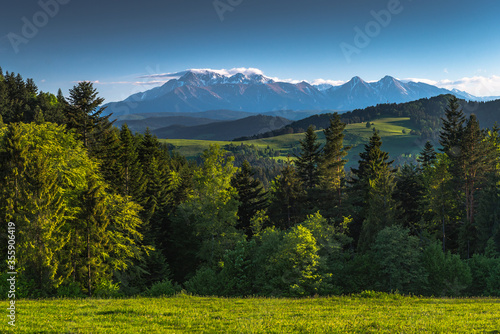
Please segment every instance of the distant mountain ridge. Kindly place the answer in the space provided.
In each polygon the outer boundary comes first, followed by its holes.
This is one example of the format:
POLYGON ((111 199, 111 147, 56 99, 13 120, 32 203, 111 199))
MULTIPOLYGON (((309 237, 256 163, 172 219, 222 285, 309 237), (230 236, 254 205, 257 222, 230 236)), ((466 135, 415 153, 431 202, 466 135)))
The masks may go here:
POLYGON ((133 94, 123 101, 106 104, 108 112, 118 116, 133 114, 168 112, 189 113, 223 109, 256 113, 284 110, 335 110, 344 111, 364 108, 383 103, 402 103, 445 94, 453 94, 462 99, 480 101, 486 100, 458 90, 451 91, 420 82, 403 82, 388 75, 376 82, 367 82, 359 77, 354 77, 348 82, 339 86, 330 86, 326 84, 314 86, 304 81, 296 84, 276 81, 261 74, 249 74, 237 73, 233 75, 225 75, 211 70, 187 70, 177 79, 171 79, 163 85, 144 92, 133 94))

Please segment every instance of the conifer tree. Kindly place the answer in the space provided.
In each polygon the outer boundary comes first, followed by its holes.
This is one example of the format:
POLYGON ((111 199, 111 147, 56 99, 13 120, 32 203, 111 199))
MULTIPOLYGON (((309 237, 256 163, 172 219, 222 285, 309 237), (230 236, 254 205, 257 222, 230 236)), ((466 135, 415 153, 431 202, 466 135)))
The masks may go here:
POLYGON ((422 168, 424 168, 428 167, 434 163, 436 159, 436 153, 433 146, 430 142, 431 141, 427 141, 424 148, 418 157, 417 160, 420 164, 422 168))
POLYGON ((322 202, 325 211, 331 211, 332 207, 337 207, 338 212, 342 206, 342 191, 345 174, 344 166, 348 161, 344 159, 351 147, 345 147, 343 143, 344 136, 343 132, 346 126, 340 119, 339 113, 335 113, 330 120, 330 126, 323 131, 325 136, 326 142, 320 157, 319 171, 320 175, 320 183, 324 195, 322 202))
POLYGON ((297 167, 297 173, 306 189, 311 189, 318 185, 319 177, 318 168, 320 156, 320 148, 321 144, 317 142, 317 136, 312 126, 309 126, 305 134, 305 139, 300 140, 301 152, 295 163, 297 167))
POLYGON ((442 130, 440 134, 440 143, 442 146, 441 151, 447 154, 452 158, 458 156, 460 152, 460 144, 462 139, 463 131, 464 130, 463 126, 465 122, 465 116, 463 112, 460 108, 457 98, 453 96, 449 101, 447 109, 445 111, 445 118, 441 118, 443 123, 442 130))
POLYGON ((104 101, 104 98, 98 97, 98 93, 91 82, 81 82, 70 90, 69 105, 67 111, 68 127, 75 129, 83 142, 85 147, 90 149, 95 146, 97 141, 103 132, 109 130, 111 124, 108 119, 112 115, 102 116, 105 107, 100 107, 104 101))
POLYGON ((142 197, 145 186, 145 182, 139 159, 138 160, 137 144, 136 140, 126 124, 123 124, 120 133, 120 142, 118 162, 118 168, 120 180, 119 191, 122 196, 130 196, 135 200, 139 201, 142 197))
POLYGON ((398 220, 413 233, 417 232, 420 228, 419 224, 423 214, 421 206, 425 189, 421 171, 417 166, 404 164, 396 173, 396 187, 394 193, 394 198, 400 205, 401 211, 398 220))
POLYGON ((254 173, 249 163, 245 160, 242 165, 240 170, 235 174, 232 180, 232 186, 236 189, 238 196, 238 200, 240 203, 238 209, 238 221, 237 228, 244 231, 249 239, 253 233, 251 227, 251 220, 257 212, 266 208, 267 206, 267 194, 264 190, 261 182, 253 177, 254 173))
POLYGON ((305 216, 303 213, 304 200, 306 195, 303 189, 303 187, 295 169, 289 162, 279 176, 272 182, 270 194, 271 198, 269 210, 269 218, 274 225, 282 229, 289 229, 302 221, 305 216))
POLYGON ((354 219, 355 224, 352 230, 355 234, 359 233, 359 240, 358 247, 362 250, 368 250, 376 233, 386 226, 390 226, 394 223, 395 201, 389 200, 393 194, 395 183, 391 165, 393 161, 388 161, 389 157, 388 153, 381 150, 382 141, 376 129, 374 129, 371 137, 369 143, 365 145, 365 150, 360 153, 359 167, 351 170, 353 175, 351 182, 351 202, 356 209, 354 219), (385 215, 377 215, 377 208, 380 198, 383 202, 385 213, 388 215, 385 221, 380 221, 385 215))

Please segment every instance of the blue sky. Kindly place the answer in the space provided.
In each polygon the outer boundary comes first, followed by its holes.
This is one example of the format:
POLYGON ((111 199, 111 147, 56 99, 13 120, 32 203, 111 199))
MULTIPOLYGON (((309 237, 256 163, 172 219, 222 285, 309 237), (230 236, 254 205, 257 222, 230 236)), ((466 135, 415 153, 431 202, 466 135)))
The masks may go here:
POLYGON ((319 79, 344 82, 357 75, 370 82, 389 75, 402 79, 414 78, 448 88, 455 87, 479 96, 500 95, 500 19, 500 1, 362 0, 340 1, 316 0, 150 0, 136 1, 86 0, 9 1, 3 4, 0 16, 0 65, 4 71, 13 71, 34 79, 41 90, 56 93, 59 87, 66 94, 76 82, 84 80, 93 81, 100 94, 108 101, 121 100, 136 92, 149 89, 160 83, 144 77, 152 74, 177 72, 191 68, 229 69, 243 67, 259 69, 271 77, 315 82, 319 79))

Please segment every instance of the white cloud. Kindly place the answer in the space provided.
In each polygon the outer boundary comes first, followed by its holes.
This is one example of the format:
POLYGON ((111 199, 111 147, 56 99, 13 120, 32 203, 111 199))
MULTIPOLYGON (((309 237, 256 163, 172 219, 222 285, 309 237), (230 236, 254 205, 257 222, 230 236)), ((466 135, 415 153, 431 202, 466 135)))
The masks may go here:
POLYGON ((329 84, 333 86, 338 86, 343 84, 347 82, 339 80, 333 80, 321 79, 320 77, 320 79, 313 80, 311 84, 314 85, 329 84))
POLYGON ((489 77, 479 76, 469 77, 465 77, 456 80, 444 79, 437 81, 428 79, 416 78, 409 78, 403 80, 408 81, 421 82, 450 90, 457 89, 479 97, 488 96, 500 96, 500 76, 493 75, 489 77))
POLYGON ((456 80, 441 80, 435 85, 442 88, 451 89, 455 88, 467 92, 470 94, 477 96, 500 96, 500 76, 494 76, 486 77, 482 76, 466 77, 456 80))
POLYGON ((400 81, 407 82, 411 81, 414 82, 420 82, 425 83, 431 85, 436 85, 437 83, 437 81, 432 80, 428 79, 418 78, 405 78, 407 79, 403 79, 400 81))

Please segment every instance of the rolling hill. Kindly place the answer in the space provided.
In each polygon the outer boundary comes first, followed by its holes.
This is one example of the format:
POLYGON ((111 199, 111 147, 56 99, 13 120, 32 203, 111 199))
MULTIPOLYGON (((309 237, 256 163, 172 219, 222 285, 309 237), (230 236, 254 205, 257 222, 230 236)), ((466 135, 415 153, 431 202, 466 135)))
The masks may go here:
MULTIPOLYGON (((351 145, 352 147, 347 157, 349 161, 347 167, 355 166, 358 160, 359 154, 364 148, 364 144, 368 142, 374 127, 378 130, 383 142, 382 149, 388 151, 393 159, 398 158, 396 162, 400 163, 406 160, 412 160, 423 148, 425 144, 418 136, 409 134, 413 129, 409 118, 384 118, 373 121, 374 125, 370 129, 365 127, 365 123, 360 123, 348 124, 345 131, 345 145, 351 145)), ((217 144, 223 147, 230 144, 239 145, 253 145, 258 149, 264 150, 268 147, 279 152, 279 157, 275 157, 274 159, 285 161, 288 156, 292 156, 300 152, 300 145, 299 140, 303 139, 304 133, 295 133, 266 138, 243 141, 221 141, 199 140, 173 139, 161 139, 160 141, 168 145, 173 149, 193 160, 212 144, 217 144)), ((318 139, 324 144, 324 136, 322 130, 317 130, 318 139)))
POLYGON ((230 121, 220 121, 207 124, 192 126, 174 125, 156 129, 151 132, 159 138, 180 139, 220 140, 231 140, 240 135, 252 135, 271 131, 282 127, 290 123, 290 120, 280 117, 257 115, 241 119, 230 121))

